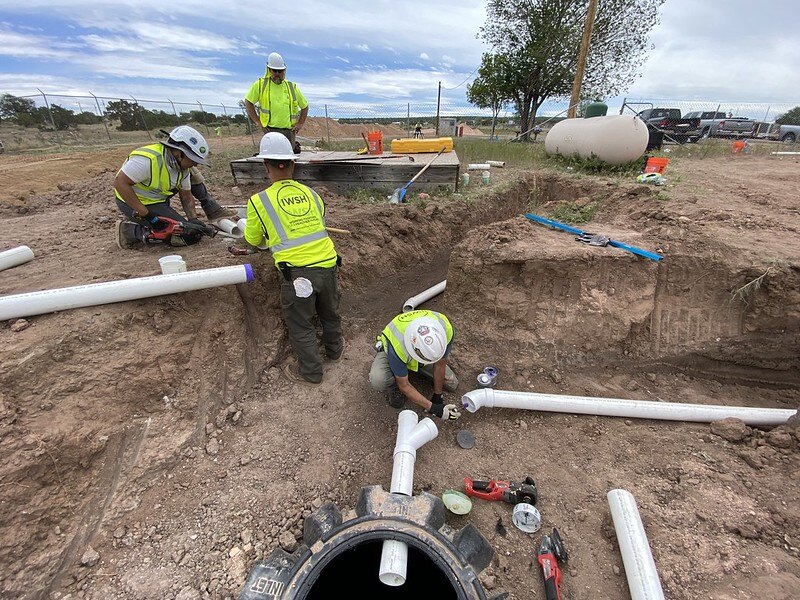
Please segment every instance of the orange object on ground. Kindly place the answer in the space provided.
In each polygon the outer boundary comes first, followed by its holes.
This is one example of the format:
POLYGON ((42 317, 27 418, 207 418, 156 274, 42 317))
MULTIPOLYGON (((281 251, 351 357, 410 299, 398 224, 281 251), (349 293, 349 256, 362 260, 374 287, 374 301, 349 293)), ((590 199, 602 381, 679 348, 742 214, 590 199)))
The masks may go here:
POLYGON ((745 147, 745 142, 740 140, 739 140, 732 142, 732 153, 734 154, 738 154, 742 153, 742 152, 745 147))
POLYGON ((665 158, 655 157, 650 157, 647 161, 644 171, 644 173, 654 173, 663 174, 670 159, 665 158))
POLYGON ((383 153, 382 132, 380 131, 371 131, 367 133, 368 153, 372 155, 379 155, 383 153))

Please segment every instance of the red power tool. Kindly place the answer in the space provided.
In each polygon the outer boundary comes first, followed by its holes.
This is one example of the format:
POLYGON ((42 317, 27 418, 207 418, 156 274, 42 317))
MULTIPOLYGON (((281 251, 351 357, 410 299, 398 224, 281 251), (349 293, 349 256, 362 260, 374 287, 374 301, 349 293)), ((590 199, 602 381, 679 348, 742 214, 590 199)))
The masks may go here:
POLYGON ((550 536, 546 535, 542 536, 537 555, 538 564, 541 566, 545 586, 546 600, 561 600, 560 590, 561 572, 559 565, 560 562, 566 562, 568 558, 567 552, 564 546, 558 531, 554 528, 550 536))
POLYGON ((514 505, 524 502, 532 505, 536 504, 538 495, 533 478, 527 475, 521 484, 517 484, 493 479, 488 481, 482 480, 476 480, 466 477, 464 481, 465 493, 469 496, 489 500, 501 500, 507 503, 514 505))
POLYGON ((180 235, 184 233, 195 233, 212 237, 216 235, 217 231, 213 226, 197 223, 178 221, 167 217, 159 216, 158 219, 159 222, 167 225, 157 230, 151 225, 147 238, 148 243, 157 242, 168 242, 173 235, 180 235))

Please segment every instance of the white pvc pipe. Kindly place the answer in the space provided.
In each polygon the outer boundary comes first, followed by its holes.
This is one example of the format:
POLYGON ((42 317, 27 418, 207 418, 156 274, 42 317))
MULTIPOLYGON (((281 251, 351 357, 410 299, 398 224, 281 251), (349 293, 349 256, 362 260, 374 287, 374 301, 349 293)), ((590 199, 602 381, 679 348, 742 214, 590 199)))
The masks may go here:
POLYGON ((487 164, 491 167, 504 168, 506 163, 503 161, 488 160, 484 162, 487 164))
POLYGON ((253 270, 250 264, 240 265, 145 277, 19 294, 0 298, 0 320, 4 320, 70 309, 151 297, 226 285, 250 282, 254 280, 253 270))
POLYGON ((222 231, 236 238, 242 238, 244 233, 244 228, 239 227, 239 223, 226 218, 223 218, 216 221, 216 226, 222 231))
POLYGON ((1 252, 0 253, 0 271, 20 265, 33 260, 35 256, 32 250, 27 246, 20 246, 1 252))
POLYGON ((632 600, 664 600, 664 595, 649 544, 634 497, 630 492, 620 489, 615 489, 608 492, 607 496, 624 566, 632 600))
POLYGON ((781 425, 798 412, 794 409, 776 409, 749 407, 657 402, 636 400, 503 391, 490 388, 481 388, 469 392, 462 397, 462 403, 467 410, 474 413, 481 407, 495 407, 634 418, 641 418, 676 421, 711 422, 730 417, 738 418, 749 426, 774 426, 781 425))
MULTIPOLYGON (((398 428, 394 456, 392 479, 390 492, 411 497, 413 489, 413 478, 416 452, 421 446, 437 437, 439 431, 431 418, 426 418, 418 423, 416 413, 411 410, 403 410, 398 417, 398 428)), ((395 540, 387 540, 383 543, 379 574, 380 581, 387 585, 395 587, 404 585, 406 577, 408 549, 406 543, 395 540)))
POLYGON ((443 292, 446 287, 446 280, 441 282, 406 300, 402 308, 402 312, 409 312, 416 309, 418 305, 422 304, 428 300, 443 292))
POLYGON ((492 166, 488 163, 479 163, 475 164, 468 164, 468 170, 489 170, 492 166))

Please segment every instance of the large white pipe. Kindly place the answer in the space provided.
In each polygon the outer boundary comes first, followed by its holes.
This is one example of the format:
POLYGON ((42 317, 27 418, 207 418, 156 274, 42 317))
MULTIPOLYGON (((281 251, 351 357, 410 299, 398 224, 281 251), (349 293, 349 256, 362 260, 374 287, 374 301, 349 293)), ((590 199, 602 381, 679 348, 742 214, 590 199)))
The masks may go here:
POLYGON ((646 124, 635 115, 612 115, 584 119, 576 118, 566 119, 554 125, 547 134, 545 141, 545 150, 547 154, 557 154, 567 157, 576 155, 588 159, 593 155, 603 162, 613 165, 619 165, 631 162, 642 156, 647 146, 649 135, 646 124))
MULTIPOLYGON (((411 497, 413 489, 413 478, 416 452, 421 446, 437 437, 439 431, 431 418, 426 418, 418 423, 416 412, 409 410, 403 410, 398 417, 398 428, 394 456, 392 479, 390 492, 411 497)), ((386 585, 395 587, 404 585, 406 577, 408 549, 406 543, 395 540, 387 540, 383 543, 379 574, 380 580, 386 585)))
POLYGON ((0 271, 20 265, 33 260, 35 256, 32 250, 27 246, 19 246, 0 253, 0 271))
POLYGON ((409 312, 416 309, 418 305, 422 304, 428 300, 442 293, 446 287, 446 280, 441 282, 406 300, 402 309, 403 312, 409 312))
POLYGON ((624 566, 632 600, 664 600, 664 595, 649 544, 634 497, 630 492, 620 489, 615 489, 608 492, 607 496, 624 566))
POLYGON ((250 264, 240 265, 122 280, 19 294, 0 298, 0 320, 4 320, 70 309, 151 297, 219 286, 249 282, 254 280, 253 270, 250 264))
POLYGON ((750 426, 774 426, 781 425, 798 412, 793 409, 774 409, 736 406, 704 405, 633 400, 505 391, 488 388, 481 388, 469 392, 462 397, 462 403, 467 410, 474 413, 481 407, 495 407, 608 416, 678 421, 711 422, 734 416, 750 426))
POLYGON ((240 221, 236 222, 226 218, 222 218, 215 222, 217 228, 226 233, 236 238, 241 238, 244 234, 244 228, 239 226, 240 221))

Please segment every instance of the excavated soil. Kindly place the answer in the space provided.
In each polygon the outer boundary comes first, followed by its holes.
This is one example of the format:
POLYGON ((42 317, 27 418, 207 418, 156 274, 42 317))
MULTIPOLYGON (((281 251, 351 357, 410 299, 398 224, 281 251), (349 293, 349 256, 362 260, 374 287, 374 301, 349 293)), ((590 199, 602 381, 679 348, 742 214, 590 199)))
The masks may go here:
MULTIPOLYGON (((334 240, 345 263, 340 275, 347 350, 343 362, 328 365, 321 386, 294 385, 279 372, 289 353, 278 304, 278 277, 268 255, 233 259, 219 236, 181 252, 191 269, 252 262, 257 282, 39 316, 0 327, 0 591, 3 598, 175 599, 236 598, 251 564, 280 546, 291 552, 309 513, 328 499, 349 510, 363 485, 389 485, 397 414, 367 383, 374 336, 411 295, 446 277, 447 292, 427 305, 447 313, 459 333, 451 359, 465 393, 486 364, 499 366, 499 389, 677 402, 797 408, 800 398, 800 162, 762 157, 670 160, 670 186, 661 190, 618 180, 536 170, 494 172, 491 186, 400 206, 358 204, 325 192, 331 225, 353 231, 334 240), (584 206, 594 201, 599 208, 588 229, 666 256, 658 265, 618 249, 588 246, 520 217, 532 204, 541 215, 563 205, 584 206)), ((559 528, 571 556, 562 578, 562 597, 580 600, 630 597, 605 495, 612 488, 628 489, 637 501, 668 599, 790 599, 800 587, 800 496, 798 485, 800 426, 796 420, 768 432, 731 421, 707 425, 483 408, 455 423, 439 423, 439 436, 416 455, 415 490, 437 494, 461 486, 464 476, 520 481, 529 474, 538 485, 544 529, 559 528), (468 428, 478 441, 472 450, 459 449, 454 437, 468 428)), ((42 177, 63 179, 59 192, 0 201, 0 237, 4 248, 26 243, 35 250, 36 260, 0 273, 0 293, 5 294, 156 274, 163 248, 121 252, 113 242, 112 171, 75 178, 68 160, 51 162, 42 177)), ((512 526, 508 504, 476 501, 470 515, 446 517, 454 529, 472 522, 492 544, 497 556, 481 577, 488 594, 520 599, 545 597, 534 553, 539 535, 525 535, 512 526)), ((225 203, 242 203, 230 189, 214 190, 225 203)))

